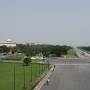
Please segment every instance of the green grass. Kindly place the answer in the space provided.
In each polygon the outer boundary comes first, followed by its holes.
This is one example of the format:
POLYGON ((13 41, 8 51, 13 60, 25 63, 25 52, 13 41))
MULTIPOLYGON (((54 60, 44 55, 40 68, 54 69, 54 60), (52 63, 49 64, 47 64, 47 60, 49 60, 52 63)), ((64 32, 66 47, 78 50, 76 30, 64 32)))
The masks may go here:
POLYGON ((68 55, 67 53, 66 58, 77 58, 77 57, 76 53, 74 49, 70 49, 69 51, 68 49, 68 55))
MULTIPOLYGON (((0 90, 14 90, 14 66, 13 62, 12 64, 10 63, 0 63, 0 90)), ((47 71, 47 65, 41 64, 32 64, 32 85, 31 84, 31 66, 25 66, 25 85, 27 89, 26 90, 31 88, 31 86, 36 85, 35 84, 39 77, 43 74, 46 69, 47 71)), ((15 64, 15 87, 16 89, 15 90, 23 90, 24 82, 24 78, 23 65, 21 64, 15 64)))
POLYGON ((88 54, 90 54, 90 51, 87 51, 88 54))

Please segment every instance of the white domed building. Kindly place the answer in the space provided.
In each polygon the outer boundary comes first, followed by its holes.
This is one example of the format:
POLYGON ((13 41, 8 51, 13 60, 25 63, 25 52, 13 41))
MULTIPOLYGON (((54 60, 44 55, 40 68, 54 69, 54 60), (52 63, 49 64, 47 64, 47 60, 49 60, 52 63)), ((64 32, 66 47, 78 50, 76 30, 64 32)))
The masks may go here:
POLYGON ((0 46, 4 46, 4 45, 8 47, 16 47, 16 43, 14 42, 10 39, 9 39, 5 42, 0 42, 0 46))

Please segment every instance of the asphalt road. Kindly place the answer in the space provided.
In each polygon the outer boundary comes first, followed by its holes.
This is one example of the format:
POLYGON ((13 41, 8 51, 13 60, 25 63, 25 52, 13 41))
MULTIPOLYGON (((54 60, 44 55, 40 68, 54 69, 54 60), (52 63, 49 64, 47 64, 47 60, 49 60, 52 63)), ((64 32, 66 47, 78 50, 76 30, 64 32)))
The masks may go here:
POLYGON ((51 63, 50 61, 50 63, 56 64, 56 67, 54 72, 51 73, 53 74, 49 77, 50 81, 49 85, 44 84, 40 90, 90 90, 90 64, 88 63, 90 60, 90 58, 85 57, 80 59, 74 60, 67 60, 69 61, 64 60, 64 61, 60 59, 53 59, 51 63))

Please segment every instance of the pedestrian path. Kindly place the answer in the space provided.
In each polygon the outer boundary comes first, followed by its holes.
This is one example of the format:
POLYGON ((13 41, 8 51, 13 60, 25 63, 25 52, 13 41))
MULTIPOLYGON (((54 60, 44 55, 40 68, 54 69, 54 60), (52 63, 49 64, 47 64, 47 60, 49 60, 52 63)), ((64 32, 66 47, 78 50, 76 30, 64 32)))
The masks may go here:
POLYGON ((51 75, 54 68, 55 67, 52 67, 47 74, 39 83, 33 90, 41 90, 39 89, 43 86, 50 76, 51 75))

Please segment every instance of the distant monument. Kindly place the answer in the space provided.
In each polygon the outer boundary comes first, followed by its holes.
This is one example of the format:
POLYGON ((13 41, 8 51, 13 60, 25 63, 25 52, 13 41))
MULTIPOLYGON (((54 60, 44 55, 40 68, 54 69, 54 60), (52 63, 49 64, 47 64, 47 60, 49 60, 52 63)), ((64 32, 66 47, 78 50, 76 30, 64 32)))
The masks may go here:
POLYGON ((4 42, 0 42, 0 46, 4 46, 4 45, 8 47, 16 47, 16 43, 14 42, 10 39, 8 39, 8 40, 4 42))

